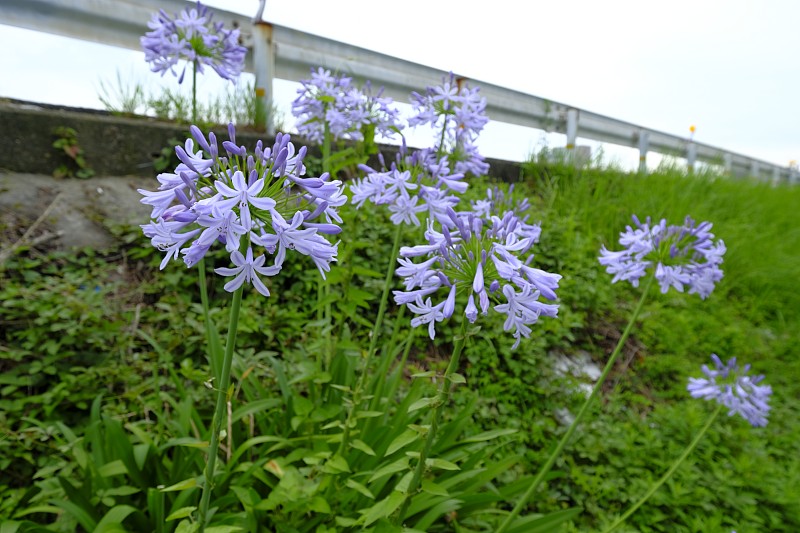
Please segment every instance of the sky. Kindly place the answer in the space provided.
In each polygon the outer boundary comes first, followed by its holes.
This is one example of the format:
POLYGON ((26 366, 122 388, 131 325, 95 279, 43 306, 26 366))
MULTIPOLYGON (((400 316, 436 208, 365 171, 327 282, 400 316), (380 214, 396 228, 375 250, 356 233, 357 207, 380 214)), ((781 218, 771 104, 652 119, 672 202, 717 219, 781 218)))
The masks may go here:
MULTIPOLYGON (((800 98, 800 34, 795 27, 800 17, 800 3, 795 0, 746 1, 738 0, 675 0, 668 2, 632 0, 511 1, 429 0, 378 1, 374 0, 267 0, 264 20, 377 51, 477 80, 502 86, 676 135, 688 137, 690 125, 696 126, 695 140, 785 166, 800 158, 800 98)), ((0 25, 0 49, 16 51, 0 55, 0 96, 86 107, 103 108, 97 97, 101 82, 115 86, 118 73, 123 81, 174 87, 175 79, 150 73, 141 53, 0 25)), ((514 126, 490 123, 478 144, 487 156, 523 160, 545 143, 552 147, 564 144, 563 137, 514 126)), ((209 5, 251 16, 257 11, 258 0, 207 0, 209 5)), ((604 153, 619 164, 632 167, 638 159, 636 151, 605 146, 604 153)), ((275 85, 275 98, 286 113, 297 85, 281 81, 275 85)), ((212 93, 224 90, 225 83, 208 76, 201 80, 201 91, 212 93)), ((579 138, 578 144, 598 145, 579 138)))

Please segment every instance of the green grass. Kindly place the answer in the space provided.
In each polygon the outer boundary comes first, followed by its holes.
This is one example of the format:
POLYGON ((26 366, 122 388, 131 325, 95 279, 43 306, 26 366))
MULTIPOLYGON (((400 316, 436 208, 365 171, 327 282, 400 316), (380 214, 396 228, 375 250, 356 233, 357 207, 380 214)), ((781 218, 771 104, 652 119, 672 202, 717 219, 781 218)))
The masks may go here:
MULTIPOLYGON (((632 503, 668 468, 703 424, 713 407, 687 397, 685 385, 712 353, 750 363, 774 389, 770 424, 755 430, 739 418, 722 417, 679 471, 621 530, 649 532, 800 532, 800 427, 794 402, 800 397, 800 297, 796 288, 800 273, 800 189, 666 171, 642 177, 610 169, 529 164, 514 194, 531 199, 530 221, 541 220, 543 232, 533 265, 562 275, 559 319, 539 321, 532 336, 513 352, 501 318, 480 319, 481 331, 467 345, 462 362, 467 384, 456 389, 450 423, 469 436, 491 429, 518 428, 514 441, 483 450, 504 468, 480 487, 503 487, 496 506, 509 510, 519 490, 514 481, 534 473, 564 429, 554 418, 557 408, 576 410, 582 400, 572 381, 553 374, 553 357, 584 352, 601 364, 610 353, 639 293, 628 285, 614 284, 596 261, 601 244, 615 250, 618 236, 633 214, 679 222, 686 216, 714 222, 714 233, 727 244, 723 279, 705 302, 695 295, 653 293, 602 399, 554 469, 558 471, 528 505, 531 513, 583 507, 565 531, 599 531, 632 503), (458 410, 473 414, 462 422, 458 410)), ((52 505, 68 491, 57 476, 79 488, 89 506, 132 513, 124 522, 133 531, 176 507, 192 505, 185 497, 150 490, 157 484, 171 484, 192 476, 202 459, 190 446, 173 444, 175 438, 193 438, 210 420, 211 392, 202 384, 207 378, 202 319, 194 273, 174 264, 158 272, 159 257, 137 232, 124 232, 118 251, 17 255, 0 272, 0 427, 4 436, 0 441, 0 518, 28 519, 53 531, 78 531, 75 515, 92 525, 104 517, 57 511, 52 505), (135 453, 140 466, 126 465, 130 477, 96 473, 84 459, 88 456, 126 461, 135 453), (104 449, 102 432, 120 434, 134 432, 120 449, 104 449), (102 411, 93 401, 103 392, 102 411)), ((309 261, 287 261, 281 276, 270 281, 271 299, 245 297, 234 369, 237 386, 233 409, 244 408, 232 435, 241 445, 252 433, 298 437, 342 415, 342 411, 314 409, 308 394, 321 379, 312 362, 324 345, 323 326, 315 321, 316 276, 309 261)), ((369 207, 346 213, 339 261, 331 273, 332 281, 351 297, 334 302, 337 363, 331 368, 334 378, 351 379, 374 318, 393 230, 382 211, 369 207)), ((273 514, 301 526, 323 506, 311 499, 292 515, 287 506, 271 509, 280 494, 315 489, 300 475, 308 465, 286 466, 301 487, 278 484, 264 472, 267 458, 310 461, 321 445, 295 441, 296 451, 255 446, 238 459, 243 485, 231 481, 218 496, 223 520, 239 520, 250 498, 263 497, 260 510, 246 515, 265 524, 273 514)), ((414 337, 407 374, 444 366, 450 351, 453 328, 445 324, 431 343, 422 334, 414 337)), ((382 335, 406 338, 406 319, 391 304, 382 335)), ((212 319, 224 330, 228 297, 218 285, 211 293, 212 319)), ((462 518, 457 514, 433 521, 429 531, 451 531, 462 518)), ((491 182, 475 179, 464 201, 481 197, 491 182)), ((402 381, 402 390, 419 397, 423 388, 402 381)), ((452 442, 452 456, 468 462, 464 449, 452 442)), ((480 529, 469 515, 459 527, 480 529)), ((334 405, 341 393, 327 391, 334 405)))

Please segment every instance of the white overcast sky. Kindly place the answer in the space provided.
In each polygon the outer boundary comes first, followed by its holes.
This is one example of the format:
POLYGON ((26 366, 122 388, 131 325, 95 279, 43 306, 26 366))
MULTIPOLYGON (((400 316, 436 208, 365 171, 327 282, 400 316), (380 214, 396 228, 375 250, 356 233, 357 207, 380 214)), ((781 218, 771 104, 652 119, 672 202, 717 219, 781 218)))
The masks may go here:
MULTIPOLYGON (((672 134, 688 136, 690 124, 696 126, 695 140, 783 165, 800 158, 800 30, 800 0, 678 0, 662 1, 630 0, 515 1, 425 0, 380 1, 372 0, 267 0, 264 20, 338 40, 497 85, 504 86, 672 134)), ((96 96, 99 81, 113 82, 118 71, 124 79, 157 84, 162 79, 150 73, 140 53, 0 25, 0 88, 0 96, 88 107, 102 107, 96 96)), ((492 126, 486 133, 485 151, 491 156, 523 159, 542 142, 543 133, 521 128, 492 126)), ((257 10, 258 0, 207 0, 209 5, 251 16, 257 10)), ((637 158, 633 150, 605 150, 631 167, 637 158)), ((287 105, 295 89, 288 83, 276 87, 276 97, 287 105)), ((201 82, 211 93, 222 87, 209 77, 201 82)), ((547 139, 551 146, 563 141, 551 136, 547 139)))

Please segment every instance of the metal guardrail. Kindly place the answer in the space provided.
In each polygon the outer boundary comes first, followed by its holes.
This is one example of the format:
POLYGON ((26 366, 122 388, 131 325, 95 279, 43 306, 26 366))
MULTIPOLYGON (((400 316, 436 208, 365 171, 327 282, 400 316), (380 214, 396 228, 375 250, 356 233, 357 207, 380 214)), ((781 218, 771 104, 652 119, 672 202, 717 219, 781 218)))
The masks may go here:
MULTIPOLYGON (((438 84, 447 73, 433 68, 296 30, 260 21, 254 22, 245 16, 211 8, 216 20, 239 28, 249 52, 245 69, 256 74, 256 91, 268 104, 274 78, 298 81, 307 78, 311 69, 321 66, 350 75, 361 81, 370 80, 374 86, 385 86, 385 94, 406 102, 411 91, 438 84)), ((639 150, 642 168, 648 151, 686 158, 690 168, 698 161, 721 166, 733 175, 795 183, 799 177, 797 170, 680 137, 477 80, 470 79, 471 84, 479 87, 487 102, 487 114, 493 120, 567 135, 567 150, 575 147, 577 136, 596 141, 631 147, 639 150)), ((148 29, 146 25, 155 11, 162 9, 171 14, 192 5, 184 0, 0 0, 0 23, 139 51, 139 39, 148 29)))

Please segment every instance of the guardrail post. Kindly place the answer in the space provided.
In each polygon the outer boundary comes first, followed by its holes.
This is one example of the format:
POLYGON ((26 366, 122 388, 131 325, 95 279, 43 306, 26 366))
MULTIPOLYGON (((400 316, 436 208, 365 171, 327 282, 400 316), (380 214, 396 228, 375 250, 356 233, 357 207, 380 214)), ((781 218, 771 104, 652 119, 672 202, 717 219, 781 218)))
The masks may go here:
POLYGON ((687 168, 689 173, 693 173, 696 161, 697 155, 697 146, 693 141, 689 141, 687 148, 686 156, 687 162, 687 168))
POLYGON ((773 186, 777 186, 780 182, 781 178, 781 171, 780 167, 775 166, 774 168, 773 166, 773 175, 772 182, 773 186))
POLYGON ((726 174, 732 175, 733 169, 733 157, 731 153, 725 153, 723 156, 723 163, 726 174))
POLYGON ((258 13, 253 21, 253 60, 255 76, 256 115, 255 120, 257 128, 264 128, 268 136, 275 136, 275 127, 272 100, 275 65, 275 51, 272 38, 272 25, 260 19, 263 11, 265 0, 261 0, 261 4, 258 13))
POLYGON ((751 175, 757 179, 760 179, 760 166, 758 161, 752 159, 751 164, 751 175))
POLYGON ((639 172, 646 173, 647 169, 646 160, 649 147, 649 132, 640 129, 639 136, 639 172))
POLYGON ((567 110, 566 119, 566 148, 569 152, 574 149, 576 145, 578 122, 578 110, 572 108, 567 110))

